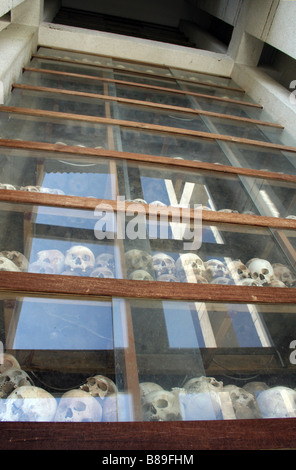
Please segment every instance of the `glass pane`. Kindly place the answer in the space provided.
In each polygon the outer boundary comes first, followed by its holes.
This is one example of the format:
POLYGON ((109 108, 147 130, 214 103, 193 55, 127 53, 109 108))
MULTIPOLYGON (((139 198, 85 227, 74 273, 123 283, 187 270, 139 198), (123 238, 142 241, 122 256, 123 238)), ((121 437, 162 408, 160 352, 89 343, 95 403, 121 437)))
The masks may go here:
POLYGON ((64 72, 73 73, 77 73, 94 76, 101 77, 105 77, 111 69, 104 68, 100 68, 100 66, 84 65, 77 63, 78 64, 73 63, 61 62, 53 60, 47 59, 37 58, 33 58, 28 65, 29 66, 35 68, 39 68, 64 72))
POLYGON ((99 80, 75 77, 68 75, 59 75, 54 73, 38 72, 33 72, 25 70, 20 79, 20 83, 33 86, 37 86, 55 88, 77 91, 100 94, 104 94, 104 82, 99 80))
POLYGON ((275 149, 271 149, 257 146, 249 145, 220 142, 221 146, 225 152, 233 166, 240 166, 244 168, 251 168, 257 170, 269 171, 288 174, 295 175, 296 171, 296 152, 287 152, 275 149))
MULTIPOLYGON (((181 173, 178 169, 161 166, 129 163, 128 161, 127 170, 123 173, 120 167, 118 173, 119 191, 121 195, 127 194, 129 190, 131 200, 142 199, 149 204, 156 202, 170 206, 184 205, 188 207, 194 208, 194 204, 201 204, 204 209, 219 211, 228 211, 258 214, 258 211, 255 206, 251 197, 248 193, 242 181, 236 175, 225 175, 213 172, 182 169, 181 173)), ((249 185, 254 187, 253 180, 250 178, 249 185)))
POLYGON ((205 73, 201 73, 193 71, 181 70, 183 69, 170 68, 173 75, 179 79, 191 80, 193 82, 205 82, 210 84, 214 86, 217 85, 240 88, 231 78, 215 75, 205 73))
MULTIPOLYGON (((74 422, 88 422, 113 421, 109 404, 103 409, 108 396, 117 392, 126 376, 120 369, 122 361, 115 351, 118 344, 115 329, 123 328, 113 315, 112 301, 95 301, 67 299, 57 299, 9 296, 9 299, 2 296, 0 301, 1 321, 1 344, 4 345, 1 359, 0 390, 0 421, 15 421, 47 422, 51 421, 74 422)), ((125 403, 123 414, 129 420, 128 399, 125 403)))
POLYGON ((1 202, 0 207, 1 224, 0 239, 1 252, 0 263, 0 271, 29 272, 44 274, 60 274, 72 276, 122 278, 121 254, 122 250, 118 244, 114 234, 115 226, 104 232, 104 237, 97 238, 96 224, 99 218, 95 211, 69 209, 15 204, 1 202))
POLYGON ((143 122, 155 125, 165 126, 179 128, 195 130, 205 132, 209 132, 199 115, 190 114, 167 110, 155 109, 146 107, 117 103, 113 103, 112 110, 112 118, 117 119, 139 122, 143 122))
POLYGON ((147 280, 155 280, 167 282, 184 282, 204 284, 240 285, 244 286, 294 287, 295 283, 284 283, 277 274, 275 267, 279 263, 285 266, 291 278, 296 279, 295 271, 280 247, 267 229, 260 229, 223 224, 209 224, 204 221, 200 228, 197 212, 194 222, 190 225, 181 212, 169 222, 161 211, 160 221, 156 222, 155 218, 151 212, 146 225, 146 216, 137 214, 133 213, 134 217, 126 217, 125 237, 124 242, 126 275, 128 279, 147 280))
POLYGON ((0 117, 0 132, 1 138, 15 139, 42 142, 81 146, 99 148, 109 148, 108 133, 108 126, 102 125, 96 123, 86 122, 79 120, 63 119, 59 118, 28 116, 16 113, 10 114, 1 112, 0 117))
POLYGON ((104 301, 41 298, 26 296, 0 295, 1 324, 0 421, 70 422, 234 420, 295 417, 295 306, 282 304, 277 305, 205 303, 199 302, 123 299, 112 299, 104 301))
POLYGON ((41 109, 50 111, 61 112, 72 114, 89 115, 101 117, 106 117, 106 102, 101 99, 77 96, 65 95, 58 93, 51 93, 39 91, 22 90, 15 88, 7 101, 4 105, 11 106, 17 106, 26 108, 41 109))
POLYGON ((107 57, 99 56, 85 53, 85 52, 81 53, 73 51, 54 49, 49 48, 45 47, 39 47, 37 53, 38 55, 49 56, 65 60, 74 60, 81 61, 98 65, 112 65, 112 59, 107 57))
POLYGON ((137 87, 122 85, 116 82, 116 95, 117 97, 157 103, 175 106, 185 107, 190 108, 192 107, 190 98, 184 95, 171 92, 168 90, 167 92, 159 91, 137 87))
POLYGON ((118 80, 139 83, 148 85, 152 86, 156 86, 175 89, 179 89, 180 88, 174 80, 168 80, 164 78, 155 78, 148 76, 137 74, 133 74, 126 72, 121 72, 114 70, 114 73, 109 77, 118 80))
POLYGON ((121 128, 121 134, 122 150, 129 152, 138 153, 139 149, 144 154, 164 156, 173 158, 222 164, 229 165, 229 161, 217 142, 210 139, 195 138, 158 132, 144 131, 136 131, 126 128, 121 128))
POLYGON ((167 67, 162 67, 155 65, 148 64, 144 64, 133 62, 124 61, 124 60, 113 59, 113 67, 116 68, 129 71, 135 71, 140 72, 144 74, 159 75, 161 75, 165 77, 172 77, 172 75, 167 67))
POLYGON ((95 197, 99 199, 116 199, 115 189, 115 174, 111 172, 111 166, 115 163, 109 160, 99 159, 83 156, 72 156, 61 154, 40 151, 2 148, 0 146, 0 189, 12 189, 32 191, 72 196, 89 197, 95 197))

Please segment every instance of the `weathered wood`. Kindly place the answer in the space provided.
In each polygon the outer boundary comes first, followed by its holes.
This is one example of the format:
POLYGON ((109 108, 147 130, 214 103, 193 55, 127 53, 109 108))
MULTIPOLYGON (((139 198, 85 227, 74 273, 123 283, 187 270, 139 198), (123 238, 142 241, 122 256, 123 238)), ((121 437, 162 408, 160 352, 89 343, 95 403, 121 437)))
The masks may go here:
POLYGON ((140 130, 157 132, 192 137, 196 137, 208 140, 217 140, 232 143, 242 144, 262 148, 296 153, 296 147, 250 139, 238 137, 193 130, 156 125, 140 122, 129 121, 76 114, 21 107, 2 106, 1 111, 13 114, 17 114, 25 116, 30 116, 38 118, 42 118, 78 121, 94 124, 103 124, 107 125, 120 126, 124 128, 130 128, 140 130))
POLYGON ((206 82, 202 82, 197 80, 193 81, 189 79, 174 77, 176 76, 165 76, 161 74, 153 73, 148 73, 144 71, 140 71, 127 69, 123 69, 115 65, 109 65, 92 63, 91 61, 87 62, 73 59, 69 59, 52 56, 48 56, 36 53, 38 54, 32 54, 32 58, 47 60, 51 60, 56 62, 67 63, 77 65, 88 66, 97 68, 102 69, 111 69, 116 71, 120 73, 155 79, 168 81, 171 82, 176 83, 177 80, 187 83, 205 86, 205 87, 221 89, 238 92, 243 94, 246 92, 242 89, 237 87, 230 87, 226 85, 215 84, 206 82))
POLYGON ((14 83, 11 87, 22 90, 47 93, 58 94, 69 96, 86 98, 110 101, 115 101, 115 102, 151 108, 158 110, 167 110, 180 113, 199 115, 204 115, 210 117, 235 121, 241 124, 246 123, 277 128, 280 129, 284 129, 283 125, 257 119, 248 118, 227 114, 213 112, 197 109, 168 105, 152 102, 131 99, 93 93, 70 90, 65 89, 36 86, 14 83))
POLYGON ((285 304, 296 303, 296 288, 258 287, 205 284, 177 283, 150 281, 139 281, 122 279, 96 278, 86 277, 13 272, 1 271, 0 276, 0 292, 7 294, 42 296, 47 295, 60 297, 97 299, 114 297, 122 298, 174 300, 208 302, 249 303, 261 304, 262 303, 285 304))
POLYGON ((47 73, 58 74, 71 77, 75 77, 93 80, 119 84, 119 85, 123 85, 158 91, 163 91, 167 93, 171 93, 185 95, 202 98, 229 103, 252 107, 262 109, 262 105, 245 101, 227 98, 210 95, 178 89, 175 89, 164 87, 138 83, 115 79, 111 79, 82 74, 54 71, 46 69, 42 69, 30 67, 24 67, 24 71, 38 72, 47 73))
MULTIPOLYGON (((193 452, 197 450, 256 450, 295 449, 296 420, 292 418, 284 419, 263 419, 210 421, 148 422, 90 423, 20 423, 0 422, 1 433, 0 448, 6 450, 102 450, 104 456, 109 456, 109 451, 124 450, 140 450, 145 453, 137 457, 146 460, 145 456, 150 450, 171 451, 181 450, 185 452, 188 460, 193 453, 192 463, 195 464, 200 457, 193 452)), ((98 462, 102 464, 100 456, 98 462)))
POLYGON ((249 168, 235 167, 227 165, 220 165, 204 162, 199 162, 190 160, 174 159, 167 157, 154 155, 117 151, 105 149, 98 149, 87 147, 83 147, 39 142, 29 141, 22 141, 10 139, 0 139, 0 146, 13 149, 13 148, 34 151, 39 151, 55 153, 58 155, 60 153, 82 158, 88 157, 109 158, 123 160, 127 160, 140 163, 146 163, 155 165, 168 166, 173 168, 211 171, 212 172, 231 175, 231 174, 284 182, 291 183, 296 183, 296 176, 287 174, 273 172, 265 170, 256 170, 249 168))

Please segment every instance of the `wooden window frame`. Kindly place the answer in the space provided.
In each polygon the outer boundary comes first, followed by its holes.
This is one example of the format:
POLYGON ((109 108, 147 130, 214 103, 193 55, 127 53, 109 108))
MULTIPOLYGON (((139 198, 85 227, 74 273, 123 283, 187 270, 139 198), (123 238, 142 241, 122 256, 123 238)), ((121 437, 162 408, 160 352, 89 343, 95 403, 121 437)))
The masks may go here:
MULTIPOLYGON (((273 449, 294 448, 296 422, 294 418, 279 419, 163 422, 73 423, 47 423, 1 422, 0 427, 2 431, 1 449, 62 449, 159 450, 172 450, 229 449, 233 450, 252 449, 273 449)), ((57 296, 92 299, 119 297, 128 298, 186 300, 264 304, 296 304, 296 289, 263 288, 237 286, 163 283, 151 281, 133 281, 122 279, 77 278, 70 276, 60 276, 25 273, 0 272, 0 292, 19 295, 57 296)), ((241 175, 285 182, 296 183, 296 176, 266 171, 182 160, 174 160, 164 157, 90 148, 5 139, 0 139, 0 147, 7 148, 49 152, 101 159, 106 158, 169 166, 174 168, 211 171, 217 174, 241 175)), ((115 120, 110 118, 99 118, 39 110, 2 106, 3 112, 44 117, 79 120, 88 122, 119 125, 129 127, 217 140, 296 153, 295 147, 222 135, 115 120)), ((6 190, 0 192, 0 201, 6 202, 75 209, 94 210, 98 203, 106 203, 116 210, 115 201, 76 197, 6 190)), ((254 227, 265 227, 296 230, 296 220, 239 214, 232 214, 204 211, 202 215, 203 221, 254 227)), ((258 120, 243 119, 219 114, 145 103, 147 106, 232 119, 277 127, 283 126, 258 120)), ((38 87, 22 86, 15 84, 16 88, 39 91, 38 87)), ((172 92, 196 96, 202 95, 177 89, 172 92)), ((171 92, 170 88, 142 86, 146 87, 171 92)), ((229 99, 228 103, 249 104, 229 99)), ((155 75, 147 74, 151 78, 168 78, 155 75)), ((98 95, 93 97, 106 99, 106 95, 98 95)), ((96 77, 97 80, 120 82, 96 77)), ((127 82, 129 86, 139 86, 132 82, 127 82)), ((26 70, 39 71, 27 66, 26 70)), ((128 202, 122 210, 128 210, 128 202)), ((189 216, 193 218, 193 213, 189 209, 189 216)), ((64 90, 57 90, 61 93, 69 93, 64 90)), ((134 100, 123 100, 134 104, 134 100)), ((147 212, 149 206, 143 205, 147 212)), ((81 95, 77 91, 73 96, 81 95)), ((177 82, 178 77, 171 77, 177 82)))

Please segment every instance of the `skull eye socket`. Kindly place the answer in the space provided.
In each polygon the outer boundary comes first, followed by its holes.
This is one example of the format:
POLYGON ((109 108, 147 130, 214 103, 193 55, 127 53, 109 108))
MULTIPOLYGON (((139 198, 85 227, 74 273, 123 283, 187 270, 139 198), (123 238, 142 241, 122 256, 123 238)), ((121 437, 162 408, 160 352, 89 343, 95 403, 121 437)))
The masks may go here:
POLYGON ((168 401, 164 399, 160 399, 158 400, 157 400, 156 404, 157 408, 161 409, 169 407, 168 406, 168 401))
POLYGON ((262 274, 267 275, 265 274, 269 274, 269 270, 265 268, 266 269, 262 269, 262 274))
POLYGON ((84 411, 86 408, 86 404, 80 401, 76 402, 78 403, 75 403, 74 409, 79 412, 80 411, 84 411))
POLYGON ((99 381, 98 384, 99 388, 103 391, 107 391, 108 389, 108 388, 107 384, 102 381, 99 381))
POLYGON ((87 256, 86 254, 81 258, 85 261, 89 261, 90 258, 88 254, 87 256))

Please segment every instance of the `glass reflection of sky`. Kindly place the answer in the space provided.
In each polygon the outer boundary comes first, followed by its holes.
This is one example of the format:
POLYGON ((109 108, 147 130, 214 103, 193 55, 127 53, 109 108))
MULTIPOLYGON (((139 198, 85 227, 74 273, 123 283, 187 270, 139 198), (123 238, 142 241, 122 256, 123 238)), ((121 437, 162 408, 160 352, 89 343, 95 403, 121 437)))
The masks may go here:
POLYGON ((112 186, 111 181, 111 175, 106 173, 89 172, 85 172, 81 172, 53 173, 46 173, 43 182, 43 187, 53 188, 61 189, 66 195, 70 195, 82 197, 94 197, 100 199, 112 199, 112 195, 111 190, 112 186))
POLYGON ((51 350, 106 350, 113 349, 113 336, 112 313, 111 303, 103 302, 89 302, 48 299, 44 300, 39 300, 27 298, 22 301, 13 346, 14 349, 51 350))

